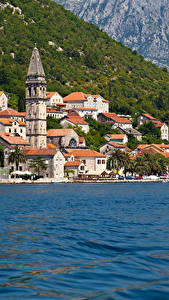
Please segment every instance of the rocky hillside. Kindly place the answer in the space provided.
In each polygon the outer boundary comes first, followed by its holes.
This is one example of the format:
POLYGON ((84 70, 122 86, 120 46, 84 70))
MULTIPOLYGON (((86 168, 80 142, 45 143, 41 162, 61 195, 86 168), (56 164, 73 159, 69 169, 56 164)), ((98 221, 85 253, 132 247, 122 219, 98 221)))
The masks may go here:
POLYGON ((150 62, 145 61, 136 51, 132 51, 121 44, 116 42, 109 37, 108 34, 101 31, 95 26, 85 22, 63 7, 50 0, 0 0, 0 90, 4 90, 11 95, 10 105, 16 107, 18 100, 20 110, 24 110, 25 98, 25 83, 30 57, 35 43, 36 43, 40 53, 46 75, 48 87, 48 91, 57 91, 63 96, 74 91, 80 91, 93 94, 100 94, 105 98, 110 100, 110 107, 112 111, 134 115, 139 111, 145 110, 156 116, 169 119, 169 74, 166 68, 161 69, 150 62))
POLYGON ((167 65, 169 68, 169 0, 93 0, 56 0, 57 3, 63 4, 66 8, 71 10, 81 18, 88 22, 98 25, 102 30, 107 32, 114 39, 121 42, 127 46, 138 51, 146 58, 151 60, 161 65, 167 65))

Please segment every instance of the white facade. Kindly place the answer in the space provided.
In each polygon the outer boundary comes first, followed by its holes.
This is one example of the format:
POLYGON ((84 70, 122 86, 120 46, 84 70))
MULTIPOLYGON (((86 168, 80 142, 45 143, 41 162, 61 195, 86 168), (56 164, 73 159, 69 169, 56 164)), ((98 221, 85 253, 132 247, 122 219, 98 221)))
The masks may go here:
POLYGON ((85 108, 75 108, 75 111, 77 111, 79 115, 83 118, 87 118, 90 117, 96 120, 97 120, 97 117, 98 113, 97 109, 93 108, 87 108, 83 107, 85 108))
POLYGON ((63 98, 63 102, 66 104, 66 109, 81 108, 94 108, 97 110, 97 114, 102 113, 108 113, 109 111, 109 102, 99 95, 87 95, 79 92, 75 92, 63 98))
POLYGON ((104 137, 107 141, 121 144, 127 144, 128 140, 128 138, 126 134, 106 134, 106 136, 104 137))
POLYGON ((46 100, 47 100, 46 104, 52 106, 56 106, 62 104, 63 104, 63 99, 61 95, 57 92, 47 92, 46 100))
POLYGON ((0 91, 0 111, 6 110, 8 106, 8 96, 2 91, 0 91))
POLYGON ((163 124, 160 129, 161 135, 161 139, 165 140, 169 140, 169 136, 168 127, 166 123, 163 123, 163 124))
POLYGON ((11 135, 18 135, 22 137, 24 139, 26 139, 26 127, 25 123, 21 122, 20 120, 8 119, 1 119, 0 122, 0 132, 9 133, 11 135))

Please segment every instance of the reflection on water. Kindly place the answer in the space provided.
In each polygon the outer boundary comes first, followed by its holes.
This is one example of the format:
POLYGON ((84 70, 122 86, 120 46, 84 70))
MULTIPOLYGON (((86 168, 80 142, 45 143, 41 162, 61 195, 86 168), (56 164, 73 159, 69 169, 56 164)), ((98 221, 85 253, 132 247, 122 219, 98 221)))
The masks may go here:
POLYGON ((169 293, 169 237, 168 214, 169 207, 168 184, 153 183, 149 184, 142 183, 128 184, 124 184, 61 185, 27 186, 0 186, 0 209, 1 213, 0 228, 0 299, 47 299, 161 299, 169 299, 169 293))

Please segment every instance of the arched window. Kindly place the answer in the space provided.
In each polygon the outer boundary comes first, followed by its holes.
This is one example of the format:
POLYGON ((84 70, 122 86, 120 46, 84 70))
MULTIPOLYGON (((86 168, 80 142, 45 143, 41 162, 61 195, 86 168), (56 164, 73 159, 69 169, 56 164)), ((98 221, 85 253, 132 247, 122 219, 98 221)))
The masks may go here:
POLYGON ((69 143, 69 147, 72 148, 76 148, 77 147, 77 143, 75 139, 72 138, 69 143))
POLYGON ((28 96, 31 97, 31 88, 29 86, 28 91, 28 96))

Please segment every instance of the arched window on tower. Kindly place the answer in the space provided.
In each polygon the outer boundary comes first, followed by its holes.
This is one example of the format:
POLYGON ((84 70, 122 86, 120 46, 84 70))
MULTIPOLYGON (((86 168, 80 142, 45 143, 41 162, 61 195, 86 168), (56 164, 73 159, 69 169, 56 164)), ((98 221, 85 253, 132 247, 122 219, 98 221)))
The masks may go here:
POLYGON ((31 87, 29 87, 28 90, 28 96, 31 97, 31 87))
POLYGON ((34 93, 35 97, 37 93, 37 90, 35 86, 34 88, 34 93))

